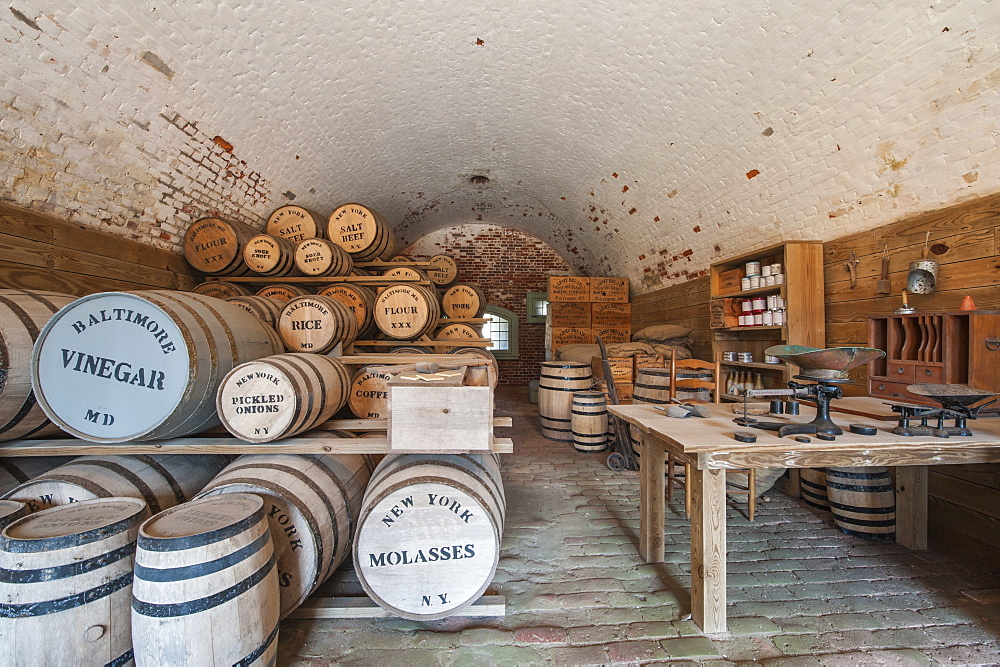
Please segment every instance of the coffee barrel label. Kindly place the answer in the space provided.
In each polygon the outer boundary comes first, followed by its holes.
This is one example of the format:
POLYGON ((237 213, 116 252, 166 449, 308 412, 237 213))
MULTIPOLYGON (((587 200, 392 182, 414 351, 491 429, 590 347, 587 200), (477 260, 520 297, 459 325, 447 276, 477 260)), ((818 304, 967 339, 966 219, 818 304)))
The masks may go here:
POLYGON ((108 293, 81 299, 66 307, 50 320, 41 334, 35 349, 37 389, 45 411, 80 433, 100 438, 122 439, 140 435, 168 417, 182 400, 188 381, 190 359, 182 332, 164 311, 141 298, 125 294, 108 293))
POLYGON ((450 610, 469 600, 490 580, 498 557, 494 528, 486 510, 472 497, 453 487, 438 483, 427 482, 404 487, 389 494, 373 506, 357 537, 356 567, 360 568, 367 584, 376 595, 398 609, 417 614, 434 614, 450 610))

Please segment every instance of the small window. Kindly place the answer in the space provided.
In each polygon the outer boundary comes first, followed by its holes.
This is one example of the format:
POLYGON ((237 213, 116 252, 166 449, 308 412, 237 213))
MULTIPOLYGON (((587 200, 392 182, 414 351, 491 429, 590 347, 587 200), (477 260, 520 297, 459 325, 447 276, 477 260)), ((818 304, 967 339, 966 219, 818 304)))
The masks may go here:
POLYGON ((526 296, 526 301, 527 313, 526 322, 544 324, 548 310, 548 304, 549 304, 547 292, 529 292, 526 296))
POLYGON ((497 359, 519 359, 518 344, 518 337, 519 331, 517 314, 500 306, 486 305, 484 317, 488 320, 483 329, 484 337, 489 338, 492 342, 491 346, 487 348, 497 359))

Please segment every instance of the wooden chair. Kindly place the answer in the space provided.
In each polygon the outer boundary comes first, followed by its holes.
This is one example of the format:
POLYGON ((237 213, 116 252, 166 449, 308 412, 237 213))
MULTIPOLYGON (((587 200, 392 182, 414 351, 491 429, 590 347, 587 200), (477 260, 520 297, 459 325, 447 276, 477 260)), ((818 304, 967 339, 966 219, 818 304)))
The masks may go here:
MULTIPOLYGON (((720 361, 712 362, 696 359, 678 360, 675 354, 670 354, 670 399, 676 399, 678 390, 686 391, 709 390, 712 403, 720 403, 723 392, 720 361), (683 375, 694 375, 695 377, 678 378, 679 373, 683 375), (705 375, 710 373, 712 378, 706 380, 705 375)), ((754 521, 756 505, 756 474, 754 468, 729 470, 725 473, 745 473, 747 477, 747 486, 745 490, 740 488, 730 489, 727 482, 727 493, 731 495, 747 495, 749 521, 754 521)), ((683 485, 690 477, 691 465, 684 463, 685 482, 680 482, 676 475, 676 462, 667 460, 667 499, 672 501, 674 484, 683 485)), ((685 493, 685 512, 690 517, 691 509, 691 493, 685 493)), ((699 403, 702 399, 681 399, 699 403)))

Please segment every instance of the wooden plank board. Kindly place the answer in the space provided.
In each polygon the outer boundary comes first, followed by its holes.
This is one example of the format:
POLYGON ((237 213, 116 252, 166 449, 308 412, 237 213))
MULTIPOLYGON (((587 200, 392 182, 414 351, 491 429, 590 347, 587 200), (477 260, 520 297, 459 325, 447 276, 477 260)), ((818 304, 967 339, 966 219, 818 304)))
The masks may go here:
MULTIPOLYGON (((250 443, 231 437, 180 438, 164 441, 117 443, 97 443, 67 438, 11 441, 0 444, 0 457, 88 455, 157 454, 382 454, 389 453, 388 438, 330 438, 321 434, 314 437, 304 436, 268 443, 250 443)), ((498 454, 514 453, 512 439, 494 437, 490 452, 498 454)), ((458 452, 454 450, 439 450, 429 447, 421 453, 445 454, 458 452)))
MULTIPOLYGON (((312 619, 322 620, 327 619, 390 618, 398 618, 398 616, 379 606, 370 598, 361 596, 350 596, 346 597, 314 597, 307 600, 286 618, 295 620, 312 619)), ((505 615, 505 596, 483 596, 471 605, 455 612, 451 617, 501 617, 505 615)))

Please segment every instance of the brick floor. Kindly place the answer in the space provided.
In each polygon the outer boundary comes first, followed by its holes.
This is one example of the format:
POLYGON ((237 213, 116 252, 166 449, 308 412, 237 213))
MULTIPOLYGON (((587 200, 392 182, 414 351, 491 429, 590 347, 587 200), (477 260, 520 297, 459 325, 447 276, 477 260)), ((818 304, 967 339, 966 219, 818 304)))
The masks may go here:
MULTIPOLYGON (((688 524, 683 515, 683 492, 668 505, 666 533, 667 563, 647 566, 638 556, 638 474, 608 470, 604 454, 582 454, 541 437, 536 414, 522 387, 499 389, 496 413, 514 417, 514 427, 497 433, 515 439, 515 454, 502 456, 508 511, 500 562, 489 594, 506 596, 505 618, 454 618, 428 623, 391 619, 283 622, 280 637, 280 663, 291 665, 357 664, 380 665, 602 664, 666 662, 681 664, 853 665, 1000 664, 1000 563, 990 565, 943 551, 912 552, 892 542, 870 541, 841 534, 828 517, 781 493, 771 491, 758 506, 757 520, 751 524, 742 513, 743 502, 729 507, 729 634, 705 635, 690 621, 688 524)), ((327 588, 361 594, 349 564, 338 572, 327 588)))

